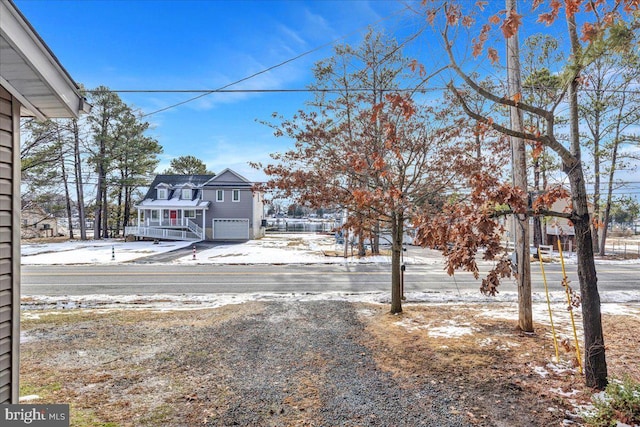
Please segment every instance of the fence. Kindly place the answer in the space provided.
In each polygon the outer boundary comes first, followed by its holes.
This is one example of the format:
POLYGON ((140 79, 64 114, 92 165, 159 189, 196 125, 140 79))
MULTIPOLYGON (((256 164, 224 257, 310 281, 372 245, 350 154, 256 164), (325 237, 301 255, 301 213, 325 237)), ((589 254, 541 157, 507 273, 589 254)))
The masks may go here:
POLYGON ((640 241, 629 241, 618 239, 607 239, 606 252, 607 255, 617 255, 625 257, 640 257, 640 241))
POLYGON ((267 219, 267 223, 266 232, 268 233, 272 232, 313 233, 330 233, 340 226, 340 220, 314 220, 316 221, 292 219, 279 218, 267 219))

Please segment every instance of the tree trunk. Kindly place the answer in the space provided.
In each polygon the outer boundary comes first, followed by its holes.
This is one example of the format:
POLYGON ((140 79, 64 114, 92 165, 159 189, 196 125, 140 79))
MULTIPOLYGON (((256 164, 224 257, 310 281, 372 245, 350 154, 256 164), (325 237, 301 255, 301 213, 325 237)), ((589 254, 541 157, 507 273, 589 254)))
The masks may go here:
POLYGON ((106 215, 104 211, 105 210, 103 204, 106 204, 106 174, 104 165, 106 152, 105 140, 106 136, 106 129, 107 123, 106 118, 103 118, 102 133, 100 141, 100 145, 98 161, 98 171, 97 169, 98 176, 96 202, 94 225, 94 239, 101 239, 103 229, 107 227, 102 227, 103 223, 106 223, 106 215))
MULTIPOLYGON (((518 326, 522 331, 529 332, 533 331, 531 287, 530 267, 529 230, 529 223, 527 214, 514 215, 515 231, 515 242, 519 316, 518 326)), ((507 39, 507 67, 509 92, 512 99, 516 99, 516 96, 521 96, 522 90, 520 73, 519 48, 518 33, 507 39)), ((526 165, 526 147, 524 141, 520 138, 511 137, 512 151, 512 173, 514 186, 522 189, 526 195, 528 191, 526 165)), ((510 107, 511 128, 519 133, 524 131, 522 112, 518 107, 510 107)), ((516 12, 516 0, 506 0, 506 9, 516 12)))
POLYGON ((125 201, 124 210, 123 223, 123 227, 129 226, 130 222, 131 210, 131 197, 132 189, 130 186, 126 186, 125 189, 125 201))
POLYGON ((80 147, 79 129, 77 120, 73 118, 72 123, 74 142, 74 155, 75 161, 74 170, 76 181, 77 205, 79 220, 80 236, 81 240, 87 240, 86 227, 86 219, 84 201, 84 194, 82 170, 82 161, 80 147))
POLYGON ((607 384, 607 368, 601 318, 600 298, 597 286, 597 277, 594 259, 593 246, 587 200, 587 193, 582 166, 580 144, 578 104, 579 66, 581 60, 577 29, 574 15, 567 15, 567 20, 573 57, 576 62, 576 72, 569 85, 568 92, 570 136, 571 152, 574 160, 568 163, 563 161, 563 170, 567 173, 571 185, 572 201, 572 221, 574 225, 577 253, 577 269, 581 293, 584 336, 585 357, 585 378, 587 386, 603 390, 607 384))
POLYGON ((121 171, 121 179, 118 190, 116 215, 115 230, 116 236, 119 236, 121 227, 121 224, 123 224, 124 192, 124 186, 125 180, 124 171, 121 171))
POLYGON ((66 170, 64 155, 61 149, 61 173, 63 181, 65 196, 65 201, 66 211, 68 222, 69 238, 74 239, 73 229, 72 214, 72 208, 71 199, 68 182, 68 178, 66 170))
MULTIPOLYGON (((606 253, 606 243, 610 219, 610 215, 612 202, 613 186, 614 170, 613 166, 615 163, 612 163, 612 168, 609 174, 609 180, 607 192, 607 199, 605 204, 605 208, 603 218, 603 225, 602 234, 600 242, 599 255, 604 257, 606 253)), ((614 162, 617 157, 617 144, 614 148, 614 162)))
POLYGON ((74 240, 73 230, 71 206, 71 199, 69 190, 68 179, 65 162, 65 143, 61 134, 60 122, 55 122, 55 126, 57 138, 57 142, 59 150, 60 170, 62 177, 63 181, 63 185, 65 196, 65 209, 67 217, 68 223, 69 238, 74 240))
POLYGON ((618 155, 618 150, 620 143, 620 129, 622 109, 626 102, 626 94, 623 93, 617 120, 616 131, 611 159, 611 167, 609 172, 607 192, 607 198, 605 208, 604 216, 602 221, 603 225, 602 236, 600 242, 600 256, 604 256, 606 251, 606 241, 608 232, 608 228, 610 220, 610 214, 612 202, 613 187, 618 155))
POLYGON ((535 215, 533 218, 533 237, 534 247, 536 251, 533 255, 537 258, 537 249, 540 245, 544 245, 542 230, 542 220, 540 215, 535 215))
POLYGON ((597 275, 594 261, 593 244, 591 233, 590 218, 587 206, 586 187, 580 162, 570 168, 565 167, 571 184, 572 200, 574 215, 572 219, 574 226, 576 240, 577 260, 577 270, 581 293, 585 351, 584 358, 586 385, 601 390, 607 386, 607 368, 601 318, 600 299, 597 284, 597 275))
POLYGON ((103 184, 102 183, 102 175, 99 169, 98 173, 96 191, 96 204, 94 212, 94 239, 98 240, 102 238, 101 237, 102 199, 103 184))
POLYGON ((372 254, 375 255, 379 255, 380 253, 380 222, 377 220, 375 224, 372 243, 372 254))
POLYGON ((364 238, 364 230, 360 229, 358 233, 358 257, 362 257, 366 256, 366 250, 364 238))
POLYGON ((612 187, 609 187, 607 196, 607 200, 605 206, 605 210, 603 216, 603 225, 602 234, 600 242, 599 255, 603 258, 606 254, 606 243, 608 232, 608 228, 610 220, 610 215, 612 200, 612 187))
POLYGON ((109 238, 108 221, 108 206, 107 189, 106 185, 105 180, 103 180, 104 186, 102 197, 103 197, 102 202, 102 229, 104 238, 109 238))
POLYGON ((601 214, 600 211, 600 176, 599 168, 598 164, 599 160, 595 160, 594 163, 595 164, 594 168, 597 169, 594 187, 593 200, 593 210, 594 208, 593 217, 594 219, 591 224, 592 229, 593 243, 593 250, 595 254, 599 249, 599 227, 601 214))
MULTIPOLYGON (((540 247, 540 245, 544 245, 544 238, 542 234, 542 217, 539 215, 534 215, 533 220, 533 247, 536 248, 540 247)), ((542 189, 540 186, 540 159, 538 156, 533 162, 533 186, 535 193, 536 197, 541 193, 542 189)), ((537 249, 533 256, 538 257, 538 252, 537 249)))
POLYGON ((101 116, 101 121, 99 141, 99 149, 97 173, 98 173, 98 180, 96 202, 96 215, 94 225, 94 238, 99 239, 103 237, 108 238, 107 221, 107 169, 106 165, 107 159, 107 139, 109 136, 109 132, 108 128, 110 119, 110 112, 106 111, 107 106, 103 106, 103 110, 101 116))
POLYGON ((394 213, 391 215, 392 241, 392 264, 391 273, 392 277, 391 308, 391 314, 402 313, 402 300, 401 277, 401 267, 402 245, 404 215, 400 213, 394 213))
MULTIPOLYGON (((601 105, 599 101, 594 113, 594 133, 593 137, 594 149, 593 153, 594 161, 594 190, 593 195, 594 215, 594 219, 600 219, 600 164, 602 160, 600 150, 600 111, 601 105)), ((598 249, 598 225, 597 221, 592 221, 593 245, 593 250, 595 253, 598 249)), ((597 87, 597 100, 601 101, 601 88, 597 87)), ((600 83, 600 79, 598 79, 598 86, 600 83)))
MULTIPOLYGON (((533 245, 535 249, 539 248, 539 246, 544 244, 542 232, 542 220, 540 215, 533 215, 533 245)), ((534 165, 534 184, 535 198, 539 195, 541 191, 540 184, 540 159, 535 157, 533 167, 534 165)), ((537 249, 534 253, 534 257, 538 257, 537 249)))

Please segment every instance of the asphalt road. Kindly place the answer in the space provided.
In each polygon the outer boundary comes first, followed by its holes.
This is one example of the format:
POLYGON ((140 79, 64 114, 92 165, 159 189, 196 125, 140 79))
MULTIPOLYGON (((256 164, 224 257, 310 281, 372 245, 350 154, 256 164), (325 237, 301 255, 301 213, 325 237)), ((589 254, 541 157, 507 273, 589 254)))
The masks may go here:
MULTIPOLYGON (((101 294, 116 295, 139 294, 159 294, 255 293, 260 292, 274 293, 293 292, 364 292, 387 291, 390 287, 390 265, 370 264, 336 265, 327 264, 291 265, 197 265, 116 264, 112 265, 69 266, 22 266, 22 295, 82 295, 101 294)), ((453 277, 448 276, 441 265, 407 265, 405 276, 405 291, 433 292, 463 290, 478 290, 480 283, 470 273, 458 272, 453 277)), ((604 291, 640 291, 640 264, 598 265, 599 290, 604 291)), ((545 264, 547 279, 551 291, 562 291, 560 264, 545 264)), ((544 291, 542 276, 538 264, 532 264, 533 292, 544 291)), ((566 268, 572 285, 579 288, 574 264, 566 268)), ((517 291, 513 279, 508 279, 500 286, 503 291, 517 291)))

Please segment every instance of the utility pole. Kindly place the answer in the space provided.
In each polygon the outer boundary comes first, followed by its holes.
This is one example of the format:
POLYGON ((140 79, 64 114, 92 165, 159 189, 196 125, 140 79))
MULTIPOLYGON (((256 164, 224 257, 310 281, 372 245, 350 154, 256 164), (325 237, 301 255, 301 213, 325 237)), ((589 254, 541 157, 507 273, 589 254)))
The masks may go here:
MULTIPOLYGON (((531 284, 530 270, 529 223, 527 214, 513 214, 514 229, 514 248, 516 256, 516 275, 518 290, 519 328, 525 332, 533 332, 531 284)), ((507 39, 507 57, 508 89, 510 99, 517 101, 521 98, 522 90, 519 55, 519 47, 518 32, 507 39)), ((512 178, 514 186, 522 189, 524 193, 528 194, 526 163, 526 147, 523 139, 511 136, 512 164, 512 178)), ((511 106, 510 111, 511 128, 515 131, 523 133, 524 129, 522 111, 516 106, 511 106)), ((506 0, 506 10, 510 13, 517 13, 517 0, 506 0)))

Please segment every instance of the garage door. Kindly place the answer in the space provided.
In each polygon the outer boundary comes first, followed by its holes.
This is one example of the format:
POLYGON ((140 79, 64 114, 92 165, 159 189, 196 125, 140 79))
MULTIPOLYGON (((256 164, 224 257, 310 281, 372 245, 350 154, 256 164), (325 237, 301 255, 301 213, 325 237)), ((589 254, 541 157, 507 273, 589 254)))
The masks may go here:
POLYGON ((213 240, 249 240, 249 219, 213 219, 213 240))

